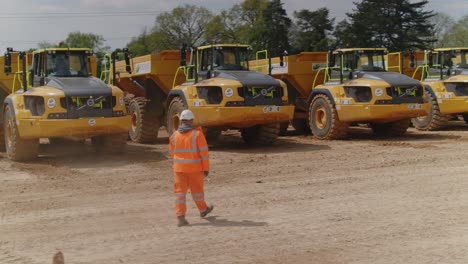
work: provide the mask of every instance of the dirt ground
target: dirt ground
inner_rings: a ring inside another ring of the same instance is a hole
[[[318,141],[309,136],[283,136],[271,147],[250,147],[245,145],[237,133],[226,133],[221,140],[222,144],[212,147],[210,153],[212,170],[206,181],[206,200],[215,206],[213,213],[205,219],[200,218],[192,200],[188,199],[188,227],[178,228],[174,214],[171,165],[167,157],[167,136],[154,145],[129,144],[127,153],[121,156],[101,156],[92,152],[89,146],[80,144],[64,146],[43,145],[42,156],[33,162],[23,163],[10,162],[3,155],[0,160],[0,263],[51,263],[53,254],[59,250],[64,253],[66,263],[137,263],[419,263],[468,263],[468,126],[459,122],[441,132],[421,132],[411,129],[406,136],[394,139],[377,139],[364,128],[353,128],[350,139],[337,141]]]

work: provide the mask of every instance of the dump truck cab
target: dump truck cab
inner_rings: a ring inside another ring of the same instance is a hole
[[[251,56],[252,50],[249,45],[231,44],[215,44],[190,49],[190,60],[188,64],[185,60],[187,50],[185,46],[181,50],[181,66],[175,75],[184,74],[185,82],[179,85],[175,85],[169,94],[167,102],[168,113],[167,126],[170,134],[177,128],[179,123],[179,114],[184,109],[189,109],[194,112],[197,124],[204,127],[209,138],[217,138],[223,129],[240,129],[243,139],[248,143],[271,143],[279,135],[279,124],[293,118],[294,107],[288,104],[287,88],[283,81],[277,80],[266,74],[250,70],[248,61]]]
[[[93,146],[98,150],[122,151],[126,143],[126,133],[130,125],[130,119],[126,114],[122,91],[114,86],[109,86],[95,77],[96,69],[95,59],[92,50],[88,49],[58,48],[37,50],[29,54],[8,49],[4,57],[4,73],[0,78],[2,89],[10,94],[4,99],[3,106],[4,111],[3,118],[7,156],[14,160],[23,160],[32,158],[36,156],[40,138],[47,138],[51,139],[64,138],[92,139]],[[25,69],[30,66],[30,70]]]
[[[420,130],[437,130],[445,127],[452,118],[459,115],[463,116],[466,123],[468,120],[468,48],[440,48],[424,51],[425,63],[415,68],[411,75],[415,79],[421,80],[425,87],[428,99],[431,105],[428,115],[412,119],[413,125]],[[408,58],[414,65],[414,55]]]
[[[397,136],[405,133],[409,126],[411,118],[425,115],[428,111],[427,106],[424,102],[424,89],[421,83],[402,74],[386,71],[386,58],[387,50],[383,48],[349,48],[330,51],[327,57],[327,67],[318,69],[313,84],[313,88],[308,98],[309,108],[309,125],[315,137],[322,139],[334,139],[346,137],[348,126],[352,123],[369,123],[375,135],[386,136]],[[324,75],[323,84],[319,84],[318,77]]]

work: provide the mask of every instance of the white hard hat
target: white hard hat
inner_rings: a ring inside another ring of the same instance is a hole
[[[194,119],[194,115],[192,111],[188,110],[183,110],[180,115],[180,120],[192,120]]]

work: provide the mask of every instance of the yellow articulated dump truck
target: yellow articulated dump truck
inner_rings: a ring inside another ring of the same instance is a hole
[[[251,50],[250,45],[230,44],[216,44],[193,48],[189,51],[183,46],[179,56],[175,56],[173,51],[166,51],[162,53],[133,58],[132,74],[124,73],[121,67],[116,67],[119,75],[116,79],[116,84],[133,97],[133,101],[144,101],[143,116],[148,115],[153,117],[147,122],[138,120],[138,115],[135,114],[134,131],[151,131],[153,128],[145,128],[146,123],[157,122],[153,120],[164,118],[169,135],[179,126],[179,116],[182,110],[189,109],[194,112],[197,124],[204,128],[208,141],[214,142],[224,129],[239,129],[244,140],[248,143],[268,144],[276,140],[279,133],[280,123],[286,122],[293,117],[294,106],[288,104],[288,97],[286,85],[281,81],[277,80],[266,74],[250,70],[248,61]],[[168,79],[168,73],[172,73],[172,77]],[[130,104],[129,111],[133,112]],[[153,138],[158,134],[152,133]]]
[[[430,103],[430,110],[427,115],[412,119],[413,125],[420,130],[437,130],[446,126],[450,120],[459,115],[463,116],[465,122],[468,122],[468,47],[463,48],[440,48],[424,51],[416,51],[405,54],[404,52],[389,54],[396,58],[389,66],[417,80],[421,80],[425,87],[427,97]],[[397,64],[398,59],[401,63]],[[404,66],[410,65],[409,68]]]
[[[5,56],[0,58],[4,66],[4,71],[0,75],[0,89],[3,102],[1,120],[3,127],[1,140],[4,144],[8,158],[19,161],[37,157],[40,138],[56,139],[60,138],[91,139],[93,147],[98,151],[113,152],[121,152],[126,145],[126,134],[130,126],[130,117],[127,116],[122,91],[116,87],[109,86],[94,76],[96,72],[96,61],[91,50],[87,49],[59,48],[36,50],[31,55],[8,48]]]
[[[156,54],[151,54],[133,58],[127,62],[123,60],[116,62],[116,53],[113,53],[110,58],[112,69],[110,69],[108,77],[104,76],[110,82],[119,87],[125,92],[125,100],[131,120],[131,127],[129,131],[129,137],[131,141],[142,143],[153,143],[156,141],[160,127],[166,125],[165,115],[168,95],[172,88],[174,81],[174,76],[179,67],[180,59],[180,52],[177,50],[166,50]],[[176,77],[176,83],[181,83],[185,80],[183,75],[181,74]],[[130,69],[127,69],[127,63],[130,63]]]
[[[324,83],[324,71],[318,72],[318,68],[327,66],[327,52],[303,52],[294,55],[277,57],[271,59],[271,67],[267,67],[269,63],[267,59],[258,59],[250,63],[255,67],[265,73],[270,73],[272,77],[281,80],[286,83],[288,90],[288,95],[289,103],[295,106],[294,116],[290,123],[299,134],[310,133],[308,121],[308,113],[309,109],[308,98],[312,90],[312,86],[315,78],[316,83]],[[283,134],[287,128],[288,123],[284,123]],[[268,56],[260,53],[258,57],[266,57]]]
[[[293,102],[296,106],[296,118],[307,119],[307,124],[316,138],[321,139],[335,139],[346,138],[349,124],[362,123],[369,124],[374,134],[381,136],[398,136],[407,132],[411,118],[427,115],[428,104],[424,102],[424,89],[421,83],[402,74],[386,71],[386,48],[349,48],[347,49],[340,49],[326,53],[303,53],[288,57],[283,69],[272,70],[272,75],[287,82],[291,90],[296,90],[296,96]],[[321,67],[324,63],[326,67]]]

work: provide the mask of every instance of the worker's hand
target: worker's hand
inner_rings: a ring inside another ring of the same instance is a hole
[[[207,177],[208,177],[209,173],[209,171],[204,171],[204,176]]]

